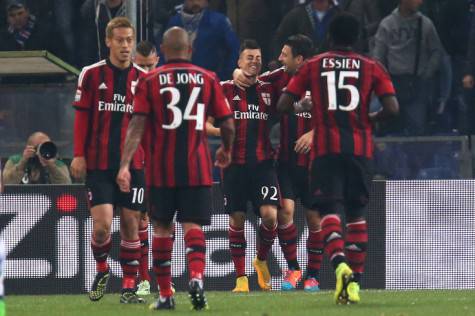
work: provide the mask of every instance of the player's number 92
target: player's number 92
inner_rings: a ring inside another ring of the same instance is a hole
[[[278,200],[278,190],[276,186],[262,186],[261,189],[261,193],[263,197],[263,200],[266,199],[269,195],[270,193],[270,200]]]

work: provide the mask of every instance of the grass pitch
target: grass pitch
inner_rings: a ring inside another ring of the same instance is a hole
[[[191,315],[198,313],[205,315],[260,315],[264,316],[281,315],[313,315],[332,316],[336,315],[355,316],[438,316],[475,316],[475,290],[461,290],[443,291],[439,290],[413,291],[399,291],[370,290],[361,292],[362,303],[356,305],[338,306],[333,303],[333,292],[325,291],[310,294],[302,291],[290,292],[254,292],[236,295],[230,292],[206,292],[210,309],[202,312],[191,312],[188,298],[185,292],[177,293],[176,298],[176,311],[148,311],[148,304],[155,300],[153,295],[147,297],[147,305],[127,305],[119,304],[119,294],[108,294],[98,302],[90,302],[87,295],[64,295],[20,296],[11,295],[6,297],[7,316],[114,316],[131,315],[135,316],[159,314],[172,315]]]

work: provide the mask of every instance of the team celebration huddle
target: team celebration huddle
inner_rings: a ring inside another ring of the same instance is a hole
[[[150,293],[148,225],[153,228],[152,241],[153,269],[159,289],[158,299],[150,305],[150,309],[175,309],[175,301],[171,270],[176,221],[183,229],[189,280],[189,296],[194,310],[209,308],[205,294],[206,240],[202,227],[210,224],[213,211],[213,168],[220,168],[224,210],[229,216],[229,250],[235,269],[234,292],[249,293],[249,280],[245,270],[247,241],[244,230],[249,201],[260,222],[257,231],[257,252],[252,261],[260,289],[266,291],[273,290],[267,260],[274,241],[279,243],[288,267],[282,278],[281,290],[290,292],[302,284],[305,291],[314,292],[320,289],[319,274],[323,256],[327,256],[336,273],[335,304],[360,303],[360,283],[364,268],[368,238],[366,218],[372,172],[373,143],[372,124],[398,115],[399,107],[391,80],[385,68],[375,60],[357,53],[352,48],[359,36],[358,20],[350,14],[342,13],[333,18],[329,27],[331,50],[315,56],[311,38],[296,33],[286,40],[278,58],[284,67],[261,74],[262,62],[261,47],[253,40],[243,40],[233,80],[220,82],[216,74],[191,63],[192,47],[188,32],[176,26],[165,31],[160,49],[163,65],[156,68],[158,60],[156,48],[141,43],[135,48],[135,29],[125,17],[114,18],[107,24],[105,41],[111,52],[107,59],[83,68],[75,95],[74,159],[71,164],[72,176],[86,179],[93,228],[91,246],[96,265],[96,275],[89,294],[91,301],[98,301],[104,296],[111,273],[107,260],[112,247],[111,229],[115,208],[120,211],[120,241],[119,258],[123,273],[120,303],[145,303],[142,295]],[[293,221],[298,199],[304,207],[308,227],[306,272],[302,270],[297,259],[297,228]],[[209,136],[221,137],[221,143],[212,162],[208,141]],[[270,138],[271,127],[280,122],[280,144],[273,148]],[[370,112],[369,105],[373,97],[378,97],[382,105],[381,111]]]

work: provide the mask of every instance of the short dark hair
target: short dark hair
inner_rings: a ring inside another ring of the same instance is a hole
[[[329,32],[330,38],[334,45],[341,46],[353,46],[357,41],[359,37],[359,31],[360,27],[358,19],[352,14],[344,12],[335,16],[332,20],[329,27]]]
[[[244,40],[243,40],[240,47],[239,54],[241,54],[244,50],[249,49],[261,49],[260,45],[255,40],[251,39],[246,39]]]
[[[147,57],[152,54],[158,51],[157,50],[155,46],[155,45],[148,41],[142,41],[138,43],[136,48],[136,52],[145,57]]]
[[[125,17],[119,16],[121,17],[116,17],[110,20],[107,25],[106,28],[106,38],[112,38],[113,34],[113,30],[117,28],[128,28],[132,29],[135,37],[135,29],[133,25],[127,17]]]
[[[298,35],[293,35],[287,38],[287,39],[284,43],[284,45],[286,45],[290,47],[292,52],[293,57],[296,57],[300,55],[305,59],[311,57],[314,53],[313,43],[311,39],[310,38],[306,36],[301,34],[296,34]]]

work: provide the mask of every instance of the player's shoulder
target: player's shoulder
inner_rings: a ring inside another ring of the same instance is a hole
[[[132,67],[137,71],[138,71],[140,75],[145,76],[148,72],[144,69],[135,63],[132,63]]]
[[[270,82],[272,82],[280,79],[281,77],[286,75],[285,68],[283,67],[281,67],[271,71],[270,70],[265,72],[260,75],[259,74],[259,79],[263,81]]]
[[[78,85],[81,86],[82,86],[83,83],[85,78],[102,67],[103,67],[108,64],[107,63],[106,60],[102,60],[100,61],[95,63],[84,67],[82,69],[78,79]]]

